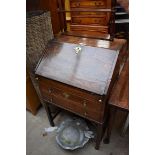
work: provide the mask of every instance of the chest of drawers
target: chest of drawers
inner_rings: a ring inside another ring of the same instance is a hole
[[[72,10],[71,15],[71,23],[70,27],[71,31],[74,31],[78,33],[83,32],[84,32],[87,34],[102,34],[108,34],[110,33],[109,26],[111,18],[112,13],[110,11],[104,12],[106,11],[100,12],[100,10],[105,9],[110,10],[112,9],[114,5],[114,1],[112,0],[70,0],[70,9]],[[86,26],[87,26],[87,30],[86,30],[82,28]],[[100,29],[98,29],[98,26],[100,26]],[[81,13],[80,11],[81,9]]]
[[[36,69],[36,75],[38,79],[39,87],[45,104],[52,104],[62,109],[64,109],[73,113],[96,123],[97,125],[96,149],[98,149],[101,138],[103,125],[105,120],[106,102],[109,93],[118,72],[119,64],[119,59],[122,47],[122,43],[115,44],[108,41],[98,40],[85,38],[65,36],[62,36],[58,38],[51,41],[48,46],[45,53],[42,58]],[[75,49],[79,46],[82,50],[78,52]],[[107,47],[112,47],[110,49]]]

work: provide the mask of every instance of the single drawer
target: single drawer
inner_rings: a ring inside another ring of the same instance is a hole
[[[74,31],[79,32],[92,34],[97,35],[97,34],[100,35],[104,34],[108,34],[108,26],[100,26],[86,25],[81,25],[71,24],[70,27],[71,31]]]
[[[107,8],[109,5],[110,4],[106,2],[109,0],[79,0],[77,1],[71,0],[70,5],[71,8]]]
[[[84,17],[80,18],[76,17],[72,18],[71,22],[74,24],[79,24],[88,25],[86,24],[91,25],[107,25],[108,23],[106,16],[101,17],[103,18],[98,18],[88,17]]]
[[[49,85],[43,84],[41,85],[40,86],[40,87],[42,95],[46,100],[51,101],[52,101],[52,97],[55,96],[67,101],[73,102],[75,103],[70,104],[71,108],[76,102],[76,106],[79,106],[81,108],[93,109],[93,111],[99,112],[101,110],[102,104],[102,100],[100,100],[97,102],[95,102],[87,100],[86,99],[75,95],[68,91],[65,91],[61,89],[55,88]],[[74,106],[73,107],[74,109]]]
[[[39,77],[39,81],[40,89],[45,89],[47,90],[43,90],[46,92],[50,91],[48,90],[47,89],[56,88],[60,90],[63,90],[63,92],[68,92],[70,94],[74,94],[72,95],[79,96],[81,98],[91,101],[96,102],[100,102],[101,99],[103,99],[103,96],[92,93],[81,89],[70,86],[57,81],[46,79],[48,78]]]
[[[101,113],[103,112],[104,108],[101,98],[99,101],[95,102],[86,99],[75,95],[76,94],[72,94],[72,92],[64,90],[59,88],[53,87],[53,85],[49,85],[45,82],[46,83],[40,82],[40,88],[42,96],[44,100],[52,103],[60,107],[68,110],[72,112],[81,115],[79,116],[83,116],[89,119],[91,119],[95,121],[100,121],[101,119]]]
[[[102,115],[103,111],[101,111],[101,106],[97,106],[96,104],[96,108],[90,107],[93,105],[90,102],[85,105],[85,101],[83,99],[80,103],[80,101],[75,101],[76,99],[75,98],[77,97],[73,96],[70,96],[69,94],[65,93],[63,93],[59,94],[59,95],[53,92],[52,96],[51,94],[52,99],[51,102],[56,105],[62,108],[70,111],[74,113],[83,117],[85,117],[92,120],[99,122],[102,120]],[[66,99],[66,94],[68,96],[69,95]],[[75,100],[71,100],[74,98]],[[98,112],[97,110],[98,108]],[[63,95],[65,96],[62,96]]]
[[[108,17],[110,13],[100,12],[82,12],[78,11],[80,12],[72,12],[71,15],[73,17],[84,17],[82,16],[96,17],[96,16],[99,17],[104,17],[102,16],[108,15]]]

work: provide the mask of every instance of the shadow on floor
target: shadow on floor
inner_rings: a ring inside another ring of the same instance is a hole
[[[26,155],[73,155],[71,154],[78,155],[128,155],[129,153],[129,147],[128,149],[129,142],[129,138],[128,133],[123,137],[120,136],[120,131],[114,127],[112,133],[111,140],[110,144],[103,144],[103,141],[100,146],[100,150],[95,150],[94,147],[95,145],[94,140],[90,140],[84,147],[84,148],[73,151],[68,151],[61,148],[60,148],[56,142],[55,138],[56,134],[55,132],[51,133],[46,136],[42,135],[45,128],[50,126],[44,108],[41,108],[36,116],[34,116],[29,112],[27,110],[26,115],[26,151],[27,151]],[[68,113],[62,112],[55,120],[55,124],[59,124],[61,121],[70,116]]]

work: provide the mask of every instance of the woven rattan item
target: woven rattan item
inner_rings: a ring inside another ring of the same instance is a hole
[[[50,12],[48,11],[32,11],[34,12],[29,12],[27,13],[26,24],[26,51],[27,67],[33,72],[35,67],[41,56],[49,40],[51,40],[53,37],[53,35],[51,21]]]
[[[35,77],[34,71],[37,64],[42,55],[49,40],[53,39],[53,34],[51,20],[50,12],[48,11],[43,11],[37,10],[39,11],[27,12],[26,23],[26,64],[30,77],[38,95],[40,99],[41,103],[43,103],[41,97],[38,85],[36,80]]]

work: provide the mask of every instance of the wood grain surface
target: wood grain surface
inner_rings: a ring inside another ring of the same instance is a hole
[[[51,79],[67,84],[73,86],[101,95],[106,94],[110,83],[115,65],[116,64],[119,52],[116,50],[111,50],[103,48],[87,46],[86,45],[82,46],[79,46],[83,49],[77,54],[75,48],[80,45],[76,44],[66,43],[62,43],[55,41],[53,41],[47,49],[45,54],[36,71],[36,74]]]
[[[113,105],[120,108],[128,110],[129,108],[129,61],[127,61],[124,66],[118,80],[115,85],[112,91],[112,94],[110,98],[109,103],[111,105]]]

